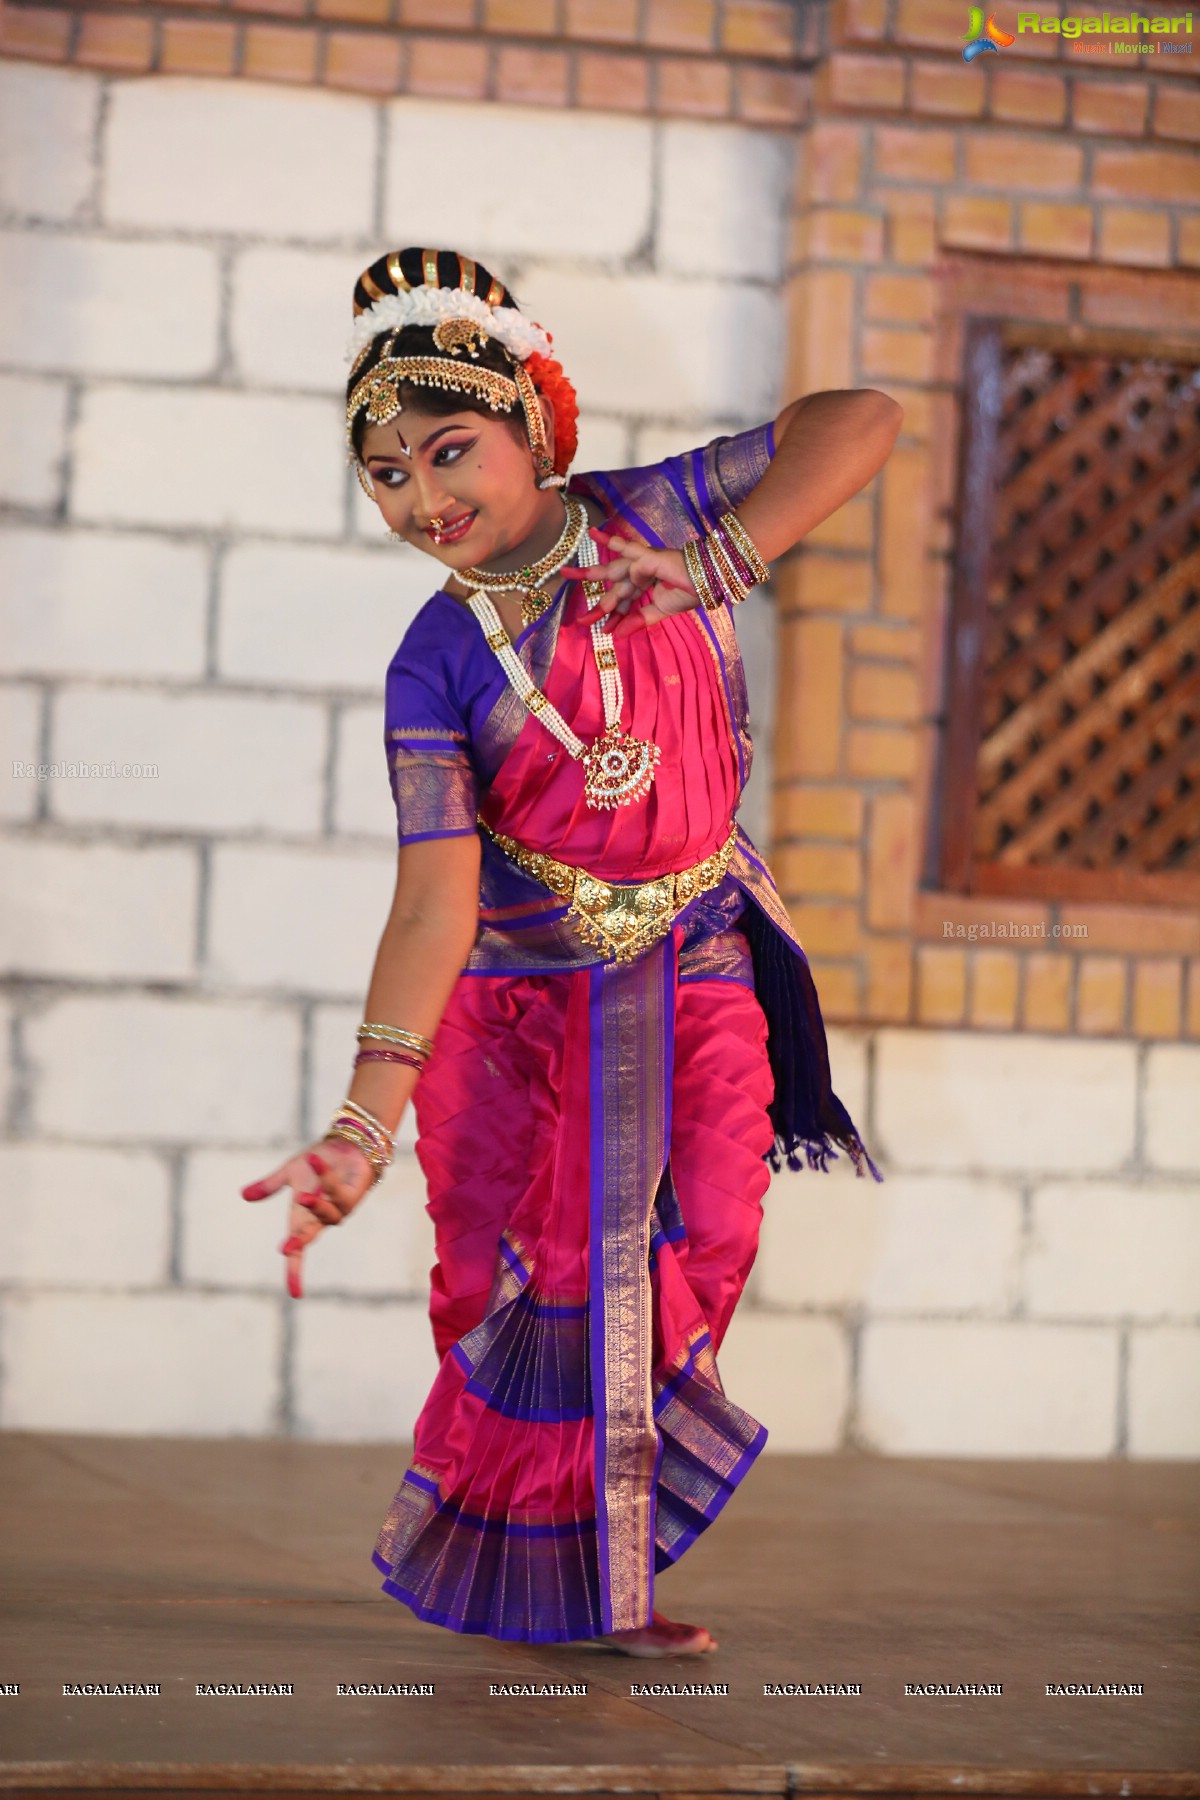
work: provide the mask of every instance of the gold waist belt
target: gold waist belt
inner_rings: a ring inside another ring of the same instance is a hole
[[[630,960],[667,935],[678,913],[695,897],[717,886],[726,874],[737,837],[736,824],[720,848],[689,869],[633,884],[615,884],[539,851],[532,850],[484,825],[484,829],[507,857],[550,890],[570,902],[568,913],[584,941],[608,951],[616,961]]]

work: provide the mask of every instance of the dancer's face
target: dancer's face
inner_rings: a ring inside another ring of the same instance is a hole
[[[554,491],[537,488],[532,456],[520,416],[484,415],[469,411],[451,414],[428,412],[407,404],[387,425],[370,425],[362,436],[362,457],[387,526],[451,570],[477,565],[500,565],[543,527],[546,517],[561,518],[561,502]],[[552,449],[552,420],[546,420]]]

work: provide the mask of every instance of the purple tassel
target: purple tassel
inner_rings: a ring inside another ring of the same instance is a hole
[[[793,1171],[807,1166],[825,1173],[839,1146],[851,1157],[859,1176],[868,1168],[876,1179],[883,1179],[864,1151],[855,1124],[832,1089],[826,1037],[818,1000],[806,958],[779,932],[746,890],[751,902],[739,920],[752,950],[756,993],[768,1021],[768,1051],[776,1088],[769,1110],[776,1138],[767,1158],[777,1172],[782,1156]]]

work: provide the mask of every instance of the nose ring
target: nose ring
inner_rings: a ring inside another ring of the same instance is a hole
[[[433,516],[430,521],[431,525],[435,531],[440,532],[443,528],[444,522],[442,516]]]

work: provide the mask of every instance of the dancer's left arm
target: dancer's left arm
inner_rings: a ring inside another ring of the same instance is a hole
[[[863,488],[882,468],[894,445],[903,417],[903,407],[880,390],[864,389],[822,391],[791,403],[776,420],[774,457],[758,484],[735,510],[765,561],[770,562],[786,552]]]
[[[790,403],[775,421],[775,455],[759,482],[737,508],[737,515],[767,563],[784,554],[870,482],[883,466],[894,445],[903,417],[902,406],[877,389],[825,390]],[[607,584],[598,610],[617,615],[610,629],[620,636],[698,604],[679,550],[649,548],[615,530],[593,531],[618,557],[598,571],[563,568],[562,576],[596,575]]]

